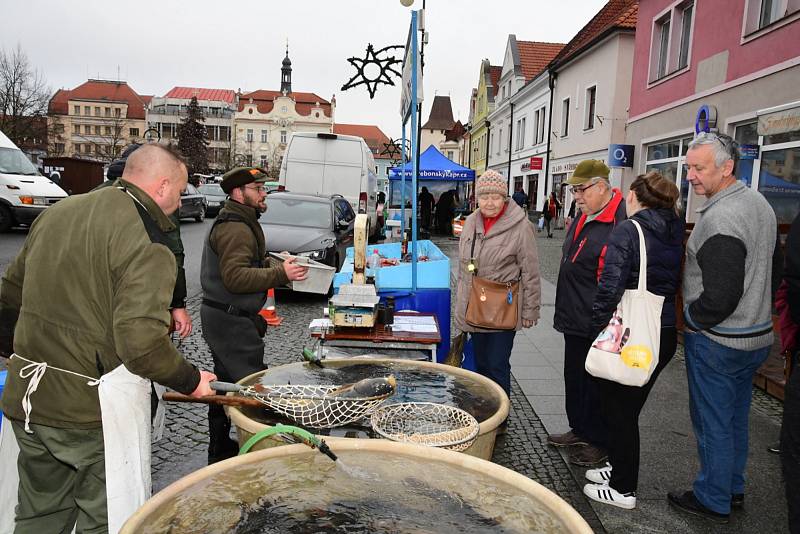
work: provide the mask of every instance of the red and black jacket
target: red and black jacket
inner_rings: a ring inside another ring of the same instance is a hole
[[[581,215],[570,227],[562,247],[562,256],[556,292],[554,323],[554,328],[564,334],[589,338],[593,337],[593,330],[591,324],[592,306],[597,290],[598,281],[603,270],[609,235],[618,223],[626,219],[624,196],[615,187],[611,200],[596,218],[588,222],[586,215]]]

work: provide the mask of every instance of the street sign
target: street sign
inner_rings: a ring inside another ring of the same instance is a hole
[[[633,168],[634,145],[618,144],[609,144],[608,167],[618,167]]]
[[[542,170],[543,168],[543,158],[541,157],[531,157],[530,160],[530,170]]]

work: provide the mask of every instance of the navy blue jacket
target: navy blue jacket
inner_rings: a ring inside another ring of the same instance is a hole
[[[631,217],[638,222],[643,229],[647,253],[647,288],[649,292],[665,297],[661,317],[661,326],[676,326],[675,298],[679,288],[681,264],[683,253],[684,222],[673,210],[663,209],[643,209]],[[625,290],[637,288],[639,279],[639,237],[634,225],[626,221],[618,225],[610,235],[604,268],[600,278],[598,290],[593,303],[591,323],[593,335],[599,334],[607,325]]]
[[[614,188],[612,199],[595,219],[587,222],[587,217],[583,214],[571,224],[562,247],[562,256],[557,283],[554,318],[554,328],[563,334],[594,339],[596,335],[591,328],[591,316],[592,306],[598,286],[598,281],[604,265],[608,239],[613,229],[626,218],[624,200],[620,191]]]

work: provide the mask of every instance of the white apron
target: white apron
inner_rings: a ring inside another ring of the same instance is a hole
[[[87,385],[98,387],[103,428],[109,533],[116,534],[128,518],[149,498],[151,493],[150,462],[150,441],[151,437],[150,416],[150,381],[131,373],[122,365],[97,379],[30,360],[15,354],[11,356],[30,363],[20,370],[20,377],[30,379],[22,404],[26,415],[26,431],[29,431],[29,416],[32,408],[30,396],[36,391],[42,376],[47,369],[69,373],[88,380]],[[18,495],[18,485],[17,458],[19,450],[10,422],[5,418],[0,433],[0,502],[4,503],[0,510],[0,532],[12,532],[14,527],[14,516]]]

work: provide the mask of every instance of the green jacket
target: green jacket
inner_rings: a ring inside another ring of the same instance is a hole
[[[177,265],[177,276],[170,308],[185,308],[186,304],[187,292],[184,265],[185,253],[181,237],[180,222],[177,212],[168,217],[172,224],[173,228],[164,232],[165,240],[164,244],[172,251],[175,257]],[[115,180],[107,180],[96,187],[91,191],[96,191],[107,187],[119,185],[120,179]]]
[[[227,291],[238,294],[264,292],[268,289],[287,284],[289,281],[281,264],[272,265],[266,255],[266,249],[263,231],[258,221],[258,214],[255,209],[229,199],[225,203],[217,218],[223,217],[227,213],[235,214],[245,219],[247,225],[233,222],[215,225],[209,236],[210,245],[220,259],[220,269],[222,281]],[[254,262],[261,260],[267,268],[253,267]]]
[[[176,278],[176,259],[167,246],[152,241],[142,220],[150,216],[149,225],[157,232],[169,232],[174,226],[151,198],[137,187],[121,181],[128,191],[112,187],[64,199],[44,212],[33,224],[23,248],[4,274],[0,288],[0,340],[15,324],[13,350],[25,358],[95,378],[123,364],[133,373],[153,380],[184,393],[191,393],[200,381],[199,371],[180,355],[167,336],[171,318],[168,310]],[[88,428],[102,426],[97,387],[88,386],[85,379],[50,368],[45,373],[36,392],[30,397],[32,405],[31,422],[60,428]],[[27,363],[17,358],[8,360],[9,374],[0,406],[10,418],[24,419],[21,402],[29,380],[19,377],[19,372]],[[146,210],[141,216],[136,201]]]

